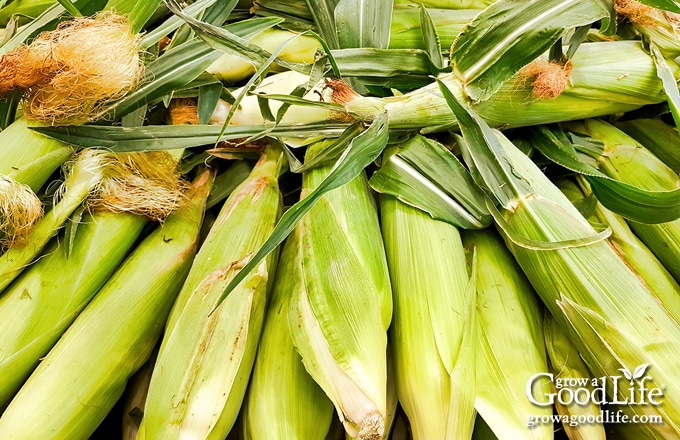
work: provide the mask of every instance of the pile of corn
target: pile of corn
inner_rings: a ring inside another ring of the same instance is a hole
[[[672,0],[253,0],[174,2],[12,0],[0,2],[0,264],[0,439],[189,439],[416,440],[501,439],[680,439],[680,134],[680,5]]]

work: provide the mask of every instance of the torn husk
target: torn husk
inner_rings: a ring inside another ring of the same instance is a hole
[[[81,123],[92,119],[105,104],[123,96],[137,84],[144,68],[140,55],[139,38],[131,29],[129,22],[126,18],[112,13],[105,13],[92,18],[81,17],[60,24],[56,30],[42,33],[29,45],[24,45],[0,58],[0,96],[14,89],[23,90],[23,113],[26,118],[38,120],[53,124]]]
[[[8,248],[14,245],[25,245],[28,234],[32,228],[43,215],[42,203],[29,187],[18,182],[7,176],[0,176],[0,249]]]

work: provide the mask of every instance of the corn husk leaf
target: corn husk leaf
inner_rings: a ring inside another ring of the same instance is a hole
[[[642,3],[652,7],[673,12],[680,13],[680,6],[673,0],[638,0]]]
[[[334,12],[335,8],[339,2],[339,0],[305,0],[309,11],[313,17],[314,23],[319,32],[320,35],[327,45],[329,49],[338,49],[341,47],[339,41],[334,16]]]
[[[651,225],[629,221],[628,222],[635,234],[651,249],[654,254],[663,264],[666,269],[672,274],[676,281],[680,282],[680,219],[670,222]]]
[[[265,134],[276,137],[294,137],[298,138],[321,137],[337,137],[350,125],[345,123],[331,123],[323,122],[315,124],[273,124],[246,126],[229,126],[221,136],[222,127],[211,125],[166,126],[164,125],[137,127],[100,126],[92,125],[61,127],[47,127],[33,128],[37,132],[83,147],[92,147],[107,148],[115,152],[126,152],[179,149],[216,143],[220,141],[245,138]]]
[[[676,320],[680,323],[680,285],[643,242],[636,236],[623,218],[605,208],[590,194],[589,198],[595,202],[592,211],[586,214],[581,211],[592,223],[608,227],[612,232],[608,240],[609,244],[622,259],[630,269],[634,271],[650,291],[656,296],[666,309]],[[578,178],[579,185],[570,181],[559,181],[555,183],[576,206],[579,199],[583,200],[585,194],[589,194],[589,185],[583,179]]]
[[[670,110],[675,122],[676,126],[680,126],[680,92],[673,71],[664,57],[660,50],[656,45],[652,44],[650,47],[650,53],[655,63],[658,75],[662,82],[663,88],[667,96],[667,100]]]
[[[676,128],[669,125],[658,119],[636,119],[615,124],[616,126],[643,145],[674,171],[680,174],[680,155],[677,154],[677,145],[680,145],[680,136]]]
[[[582,174],[586,177],[595,195],[604,206],[620,215],[630,219],[646,223],[662,223],[677,219],[680,215],[680,189],[667,189],[645,185],[643,181],[629,183],[614,175],[601,171],[578,157],[573,142],[589,142],[574,137],[570,140],[563,132],[545,127],[538,127],[532,131],[533,139],[532,143],[536,149],[553,161],[564,167]],[[631,146],[635,144],[631,138]]]
[[[115,11],[119,14],[123,14],[129,17],[133,33],[139,33],[147,22],[152,16],[156,10],[160,5],[162,0],[149,0],[141,2],[134,0],[109,0],[103,10],[108,10]]]
[[[200,39],[192,39],[171,49],[158,58],[147,65],[144,76],[140,82],[141,85],[122,99],[103,109],[99,116],[105,118],[119,118],[142,106],[156,101],[168,94],[192,81],[207,69],[220,56],[220,52],[208,45]],[[240,38],[255,34],[276,24],[278,19],[259,18],[230,24],[225,27],[225,32],[232,33]]]
[[[252,64],[259,67],[267,63],[272,54],[252,43],[226,28],[223,28],[197,19],[189,15],[184,14],[178,4],[175,0],[163,0],[170,11],[184,20],[196,34],[200,38],[211,47],[220,51],[240,57]],[[278,57],[275,60],[277,64],[288,69],[299,71],[303,73],[308,73],[308,69],[306,69],[304,64],[290,63]]]
[[[422,136],[415,136],[403,144],[389,149],[383,157],[381,167],[369,180],[371,187],[378,192],[395,196],[402,202],[418,208],[428,213],[431,217],[465,229],[477,229],[487,227],[491,222],[491,217],[483,203],[483,194],[472,180],[468,172],[455,156],[442,145]]]
[[[395,6],[392,15],[392,22],[390,32],[390,49],[425,49],[432,53],[433,48],[426,43],[422,25],[423,21],[419,7],[403,7]],[[455,39],[467,23],[471,21],[482,9],[444,9],[426,8],[426,12],[433,24],[440,44],[440,50],[447,52]]]
[[[77,157],[63,185],[64,190],[59,202],[37,222],[28,235],[26,245],[12,247],[0,256],[0,291],[7,287],[40,253],[42,249],[73,212],[87,197],[90,193],[100,182],[102,178],[103,153],[89,151],[85,151]]]
[[[160,41],[161,39],[177,29],[184,23],[180,17],[173,15],[172,16],[145,33],[142,38],[140,45],[143,48],[147,49]],[[216,3],[216,0],[199,0],[182,9],[184,13],[193,16],[201,14],[209,7]]]
[[[341,48],[387,48],[389,42],[393,0],[379,2],[360,0],[339,0],[334,12],[335,25],[337,30],[338,40]]]
[[[7,175],[19,182],[28,185],[36,193],[48,179],[74,152],[73,148],[62,142],[35,132],[28,127],[37,126],[20,117],[0,133],[0,144],[4,146],[0,151],[0,175]]]

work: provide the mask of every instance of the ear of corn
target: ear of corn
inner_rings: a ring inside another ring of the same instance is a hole
[[[678,174],[665,164],[657,157],[641,144],[614,126],[602,120],[596,119],[589,119],[581,122],[576,122],[569,125],[572,130],[584,133],[603,144],[601,150],[593,149],[581,150],[582,153],[590,155],[597,163],[598,169],[609,176],[630,184],[646,189],[656,191],[671,191],[677,188],[680,181]]]
[[[271,299],[265,319],[265,323],[244,406],[243,421],[243,438],[247,440],[269,439],[274,440],[296,439],[323,440],[328,432],[333,415],[333,404],[306,371],[299,355],[295,349],[290,333],[288,319],[289,296],[296,290],[295,284],[299,279],[294,272],[296,270],[297,244],[291,235],[284,245],[277,271]]]
[[[550,368],[550,372],[556,377],[567,381],[571,378],[576,380],[585,378],[588,383],[585,387],[590,390],[594,389],[590,380],[591,375],[588,369],[581,359],[578,352],[564,332],[559,327],[551,315],[545,314],[543,322],[543,327]],[[563,423],[563,427],[570,440],[606,440],[606,435],[602,423],[585,423],[574,426],[568,423]],[[555,404],[557,414],[576,418],[592,416],[596,417],[601,414],[601,408],[597,404],[590,402],[585,405],[574,403],[570,405],[562,405],[558,399]],[[559,392],[553,387],[552,392]]]
[[[63,184],[64,191],[58,203],[36,224],[27,237],[29,243],[24,246],[14,246],[0,256],[0,292],[19,275],[24,268],[37,256],[45,245],[72,213],[86,198],[102,179],[103,153],[86,149],[76,160]]]
[[[386,430],[386,384],[387,380],[386,361],[387,329],[391,320],[392,308],[390,285],[375,204],[363,173],[351,182],[330,192],[320,199],[298,225],[300,261],[300,288],[291,298],[290,318],[293,339],[307,370],[333,402],[348,433],[362,440],[381,438]],[[317,186],[330,170],[330,166],[321,166],[303,174],[303,195]],[[318,143],[308,148],[307,159],[318,153]]]
[[[264,154],[249,176],[231,195],[223,207],[193,264],[191,272],[183,286],[166,326],[166,330],[149,388],[144,417],[144,437],[151,439],[196,438],[223,439],[232,428],[242,403],[255,356],[264,318],[267,288],[273,281],[272,273],[275,269],[276,253],[270,256],[213,311],[217,301],[233,276],[268,237],[281,213],[281,197],[277,183],[283,162],[283,152],[268,146]]]
[[[4,145],[0,150],[0,174],[8,175],[18,181],[31,187],[34,192],[38,191],[51,175],[74,152],[73,148],[62,142],[38,133],[28,128],[31,124],[24,118],[19,118],[0,133],[0,145]]]
[[[267,51],[271,53],[275,52],[281,45],[286,44],[277,56],[281,59],[293,63],[303,63],[312,64],[317,50],[321,49],[321,45],[316,38],[308,35],[303,35],[280,29],[272,28],[255,35],[250,41]],[[255,66],[234,55],[226,54],[216,60],[206,71],[212,74],[219,79],[228,83],[234,83],[250,77],[255,71]]]
[[[609,244],[630,269],[634,271],[645,285],[660,301],[664,308],[680,323],[680,285],[643,242],[636,236],[623,218],[603,207],[600,203],[593,199],[595,203],[592,219],[602,226],[606,226],[611,230],[611,234],[607,239]],[[584,192],[590,197],[594,197],[589,191],[589,187],[587,181],[579,176],[578,180],[582,190],[573,182],[566,179],[555,183],[571,201],[583,200]]]
[[[632,41],[583,43],[571,60],[573,65],[568,86],[560,95],[553,99],[538,99],[534,97],[532,82],[517,76],[505,82],[499,91],[488,99],[472,104],[472,108],[492,127],[516,127],[579,119],[632,110],[644,105],[665,102],[666,98],[652,58],[644,50],[641,44]],[[458,127],[453,114],[439,92],[438,84],[434,83],[401,96],[384,98],[364,97],[357,96],[344,102],[346,109],[357,118],[371,120],[378,114],[387,111],[391,129],[421,128],[423,132],[439,131]],[[460,100],[465,96],[463,86],[451,72],[438,77]],[[678,66],[669,61],[676,75],[678,71]]]
[[[0,437],[7,439],[50,438],[87,438],[111,409],[123,392],[128,379],[148,358],[161,332],[175,296],[187,274],[197,246],[197,240],[206,200],[210,189],[211,179],[209,173],[203,172],[193,184],[191,201],[185,208],[173,214],[140,244],[98,293],[95,298],[82,312],[24,385],[0,418]]]
[[[478,324],[476,381],[477,385],[475,408],[499,439],[553,439],[552,425],[543,425],[527,428],[527,421],[530,417],[548,415],[552,413],[550,406],[538,407],[527,399],[527,384],[535,373],[548,371],[541,321],[542,310],[530,284],[500,238],[491,230],[463,231],[463,241],[467,249],[476,253],[477,303],[476,309]],[[549,390],[549,384],[536,382],[531,394],[542,397]]]
[[[675,374],[680,366],[676,354],[680,348],[680,327],[579,212],[528,157],[522,153],[500,133],[494,132],[477,116],[467,112],[449,95],[451,105],[459,118],[464,118],[463,132],[466,142],[475,143],[469,148],[463,145],[468,164],[473,164],[480,184],[484,184],[499,205],[493,215],[508,246],[532,284],[563,330],[567,331],[595,377],[617,376],[620,368],[634,369],[638,366],[647,363],[654,365],[652,386],[665,386],[663,406],[628,405],[623,410],[643,414],[655,413],[663,417],[665,425],[649,425],[649,430],[657,430],[659,435],[680,436],[680,394]],[[607,392],[611,399],[613,391],[610,381]],[[623,384],[619,394],[630,392]],[[645,318],[639,317],[642,309]]]
[[[62,240],[55,240],[45,253],[44,257],[22,273],[18,279],[6,289],[0,300],[0,332],[3,336],[0,340],[0,407],[9,400],[62,334],[119,265],[139,234],[145,220],[137,216],[102,212],[84,217],[83,224],[79,226],[70,253],[65,248],[69,245]]]
[[[646,189],[660,191],[672,191],[677,189],[680,181],[680,176],[641,144],[613,126],[601,120],[588,120],[580,124],[574,124],[571,128],[585,133],[595,139],[602,141],[604,145],[602,152],[592,152],[600,170],[607,175],[618,180]],[[632,221],[628,221],[631,228],[652,251],[676,280],[680,280],[680,219],[658,224],[645,224]]]
[[[474,322],[469,313],[474,291],[469,288],[467,269],[460,234],[455,226],[430,218],[426,213],[405,204],[390,196],[381,196],[382,227],[393,290],[394,314],[391,330],[391,338],[394,352],[397,393],[403,409],[409,419],[414,439],[445,439],[468,438],[472,431],[475,413],[473,408],[475,391],[474,377],[460,377],[459,371],[475,372],[475,355],[469,349],[475,344],[465,337]]]

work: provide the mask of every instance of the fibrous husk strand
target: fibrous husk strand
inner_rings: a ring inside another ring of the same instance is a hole
[[[93,119],[104,105],[123,96],[138,83],[144,68],[140,55],[139,36],[132,32],[129,22],[126,18],[112,13],[105,13],[94,18],[80,17],[60,24],[56,30],[42,33],[28,46],[22,46],[0,58],[0,95],[15,89],[24,90],[23,105],[24,116],[52,124],[79,123]]]
[[[173,99],[170,104],[169,109],[169,125],[180,125],[187,124],[194,125],[199,124],[198,115],[198,105],[196,99],[190,98],[183,98],[179,99]]]
[[[22,246],[26,244],[28,235],[32,228],[43,215],[42,203],[29,187],[18,182],[7,176],[0,176],[0,249],[5,249],[14,246]]]
[[[614,7],[617,13],[620,16],[624,17],[633,23],[644,25],[650,25],[654,23],[654,18],[658,10],[649,6],[645,5],[634,0],[614,0]]]
[[[114,159],[106,165],[105,175],[97,194],[90,199],[89,206],[94,209],[108,210],[114,212],[130,212],[143,215],[153,220],[162,221],[171,213],[185,205],[188,200],[186,194],[190,184],[181,174],[178,169],[178,162],[171,154],[165,151],[151,151],[149,152],[123,153],[115,154]]]
[[[562,93],[569,84],[572,68],[572,63],[569,61],[562,63],[554,61],[540,60],[535,60],[520,70],[519,75],[520,79],[531,82],[533,96],[539,99],[553,99],[561,95]]]

